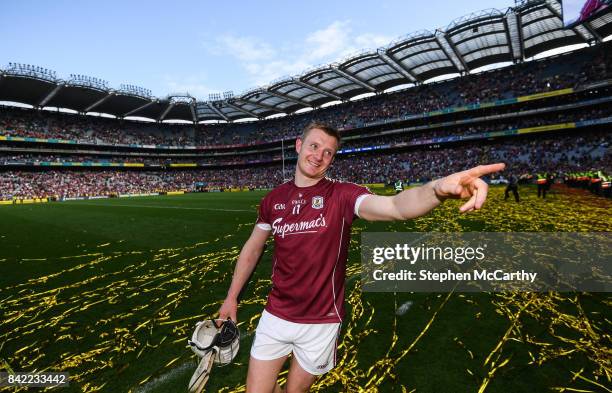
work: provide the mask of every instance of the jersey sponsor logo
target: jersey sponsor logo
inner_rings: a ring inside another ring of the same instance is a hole
[[[322,196],[316,196],[312,198],[312,202],[311,204],[312,208],[317,209],[322,209],[324,205],[324,200]]]
[[[273,221],[272,226],[273,235],[279,235],[282,239],[286,235],[290,235],[304,233],[316,233],[318,230],[318,228],[326,227],[326,223],[325,218],[321,213],[318,218],[308,221],[302,221],[294,223],[283,223],[283,217],[279,218]]]
[[[285,204],[281,203],[276,203],[278,204],[274,204],[274,210],[285,210],[286,207]]]

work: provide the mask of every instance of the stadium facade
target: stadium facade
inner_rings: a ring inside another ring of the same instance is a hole
[[[272,187],[290,176],[289,163],[296,157],[292,142],[308,122],[319,119],[340,128],[344,142],[331,175],[367,184],[382,184],[400,179],[410,182],[420,182],[485,161],[504,160],[514,174],[529,177],[538,172],[554,172],[560,177],[587,171],[610,173],[608,149],[612,94],[611,44],[603,40],[612,33],[612,9],[568,29],[564,28],[558,1],[528,1],[502,12],[492,9],[454,20],[446,29],[412,34],[375,51],[359,54],[344,61],[304,72],[300,77],[287,78],[237,96],[202,103],[187,95],[173,95],[163,99],[154,98],[148,90],[128,84],[112,90],[105,81],[76,74],[66,81],[44,68],[12,64],[0,76],[0,100],[31,104],[34,108],[58,107],[76,110],[79,115],[6,107],[0,110],[0,169],[3,173],[0,199],[74,198],[185,191]],[[573,52],[532,61],[524,60],[548,50],[583,42],[590,46]],[[477,67],[508,61],[510,66],[479,73],[470,73]],[[457,78],[429,84],[423,81],[448,74],[460,74]],[[91,111],[113,114],[117,119],[83,115]],[[392,93],[382,93],[388,88],[406,84],[415,86]],[[146,123],[129,120],[130,116],[148,117],[158,122]],[[379,93],[361,100],[351,101],[352,97],[368,92]],[[171,119],[186,120],[193,124],[172,125],[165,122]],[[252,116],[261,120],[245,123],[232,121]],[[318,107],[334,100],[344,103],[324,108]],[[264,119],[279,112],[291,115],[279,118]],[[227,120],[221,124],[202,124],[211,120]],[[305,108],[317,108],[305,113],[293,113]]]

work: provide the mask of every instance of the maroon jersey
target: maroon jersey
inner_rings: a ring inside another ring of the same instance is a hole
[[[257,224],[261,229],[271,230],[275,241],[272,276],[272,289],[269,295],[266,310],[277,317],[296,323],[320,323],[341,322],[344,317],[344,301],[345,275],[351,224],[356,216],[359,205],[365,196],[370,194],[368,189],[352,183],[346,183],[324,178],[311,187],[297,187],[293,181],[282,184],[269,193],[262,201]]]

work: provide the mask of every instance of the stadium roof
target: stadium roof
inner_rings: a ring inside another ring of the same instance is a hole
[[[172,94],[164,98],[153,98],[149,90],[125,84],[118,89],[110,89],[106,81],[81,75],[71,75],[68,80],[59,79],[54,72],[40,67],[17,64],[11,64],[0,72],[0,100],[29,104],[35,107],[55,107],[71,109],[82,113],[91,112],[106,113],[121,118],[131,116],[145,117],[159,121],[178,120],[197,122],[209,120],[232,121],[244,118],[261,118],[280,113],[288,114],[306,108],[314,108],[333,101],[344,101],[363,93],[380,93],[391,87],[422,82],[435,77],[456,73],[465,74],[478,67],[503,62],[519,62],[548,50],[574,44],[596,44],[612,33],[612,6],[595,18],[571,28],[565,28],[561,14],[561,3],[557,0],[529,0],[505,11],[490,9],[456,19],[443,29],[417,32],[401,38],[382,48],[359,53],[339,62],[305,71],[302,75],[282,78],[267,86],[250,90],[238,96],[210,101],[198,101],[187,94]]]

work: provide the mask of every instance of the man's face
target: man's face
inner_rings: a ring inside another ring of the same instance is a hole
[[[324,177],[325,173],[333,161],[335,155],[338,148],[338,144],[337,139],[316,128],[310,131],[304,140],[298,138],[296,142],[296,150],[298,154],[297,170],[303,175],[308,178],[317,179]]]

